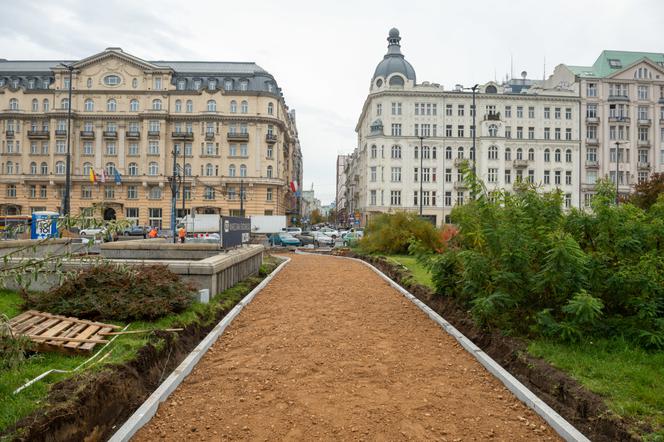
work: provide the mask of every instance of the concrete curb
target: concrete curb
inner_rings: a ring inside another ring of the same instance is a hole
[[[115,433],[108,442],[122,442],[127,441],[154,416],[160,403],[166,400],[171,393],[175,390],[191,371],[211,346],[225,330],[234,319],[275,276],[291,261],[289,257],[280,265],[236,305],[210,332],[155,391],[149,397]]]
[[[443,328],[446,332],[452,336],[492,374],[502,382],[517,398],[543,418],[564,440],[571,442],[589,442],[591,441],[507,371],[463,334],[424,303],[368,262],[355,258],[315,254],[319,256],[330,256],[334,258],[348,259],[357,261],[367,266],[429,316],[435,322]],[[314,254],[298,251],[297,254],[315,255]]]

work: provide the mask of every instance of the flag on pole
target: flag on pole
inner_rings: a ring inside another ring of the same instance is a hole
[[[114,178],[116,185],[121,185],[121,176],[117,169],[114,169]]]
[[[105,183],[106,181],[105,171],[106,170],[102,169],[100,175],[100,181],[101,183]]]
[[[96,176],[94,171],[91,167],[89,177],[91,183],[95,183],[96,181]]]
[[[298,186],[297,182],[293,181],[291,181],[290,184],[290,189],[295,193],[297,192],[299,187]]]

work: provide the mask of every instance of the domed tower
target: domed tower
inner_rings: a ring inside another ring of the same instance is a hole
[[[400,45],[401,39],[398,28],[392,28],[389,32],[388,39],[388,51],[381,62],[377,66],[372,79],[372,89],[386,86],[404,86],[407,81],[412,81],[414,85],[416,81],[416,76],[415,71],[411,64],[406,60],[401,52]]]

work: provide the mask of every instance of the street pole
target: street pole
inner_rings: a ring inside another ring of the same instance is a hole
[[[244,192],[243,185],[243,179],[241,179],[240,186],[240,216],[244,217],[244,204],[243,199],[244,201],[243,194],[243,190]]]
[[[422,181],[423,175],[423,142],[424,136],[419,136],[420,142],[420,150],[419,154],[420,158],[420,180],[419,203],[419,214],[421,218],[423,214],[423,179]]]
[[[620,146],[620,142],[616,141],[615,143],[616,147],[616,177],[615,175],[616,183],[616,205],[620,204],[619,203],[619,172]]]
[[[477,156],[476,145],[476,92],[479,85],[475,84],[472,88],[472,115],[473,119],[472,134],[472,164],[473,180],[477,179],[476,178],[476,160]],[[473,188],[472,194],[472,198],[475,199],[475,193]]]
[[[63,215],[67,216],[70,215],[71,182],[71,120],[72,98],[72,89],[73,65],[63,65],[68,69],[69,73],[68,101],[67,124],[66,172],[66,179],[64,192]]]
[[[177,243],[176,226],[176,216],[177,194],[178,187],[177,172],[177,150],[174,148],[172,152],[173,154],[173,173],[171,181],[172,198],[171,213],[171,229],[173,236],[173,243]]]

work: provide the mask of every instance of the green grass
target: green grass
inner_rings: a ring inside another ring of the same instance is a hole
[[[110,364],[121,364],[132,360],[140,349],[148,343],[158,346],[164,342],[150,333],[119,336],[107,349],[111,353],[102,363],[95,365],[94,361],[89,365],[75,373],[52,374],[15,395],[13,391],[23,384],[50,369],[71,370],[91,356],[71,356],[54,353],[35,354],[26,359],[17,369],[0,371],[0,432],[4,431],[23,417],[28,415],[44,405],[50,388],[53,384],[86,371],[98,370]],[[215,296],[208,304],[194,303],[183,312],[166,316],[152,322],[132,322],[127,330],[155,330],[167,328],[184,327],[196,323],[206,325],[214,323],[217,315],[222,311],[228,311],[262,280],[264,276],[254,276]],[[17,293],[9,291],[0,291],[0,312],[11,318],[20,312],[21,298]],[[263,272],[270,272],[279,264],[275,258],[267,257],[262,267]],[[126,323],[111,322],[124,327]]]
[[[646,423],[654,429],[655,433],[648,436],[648,440],[664,441],[664,352],[649,352],[633,346],[621,339],[606,339],[573,344],[568,344],[539,339],[529,343],[528,351],[535,356],[540,357],[569,374],[587,388],[605,398],[606,403],[612,411],[634,423]]]
[[[398,263],[408,268],[411,272],[415,281],[420,284],[428,287],[434,290],[434,287],[431,279],[431,275],[428,270],[418,263],[415,257],[407,255],[388,255],[387,259]]]

